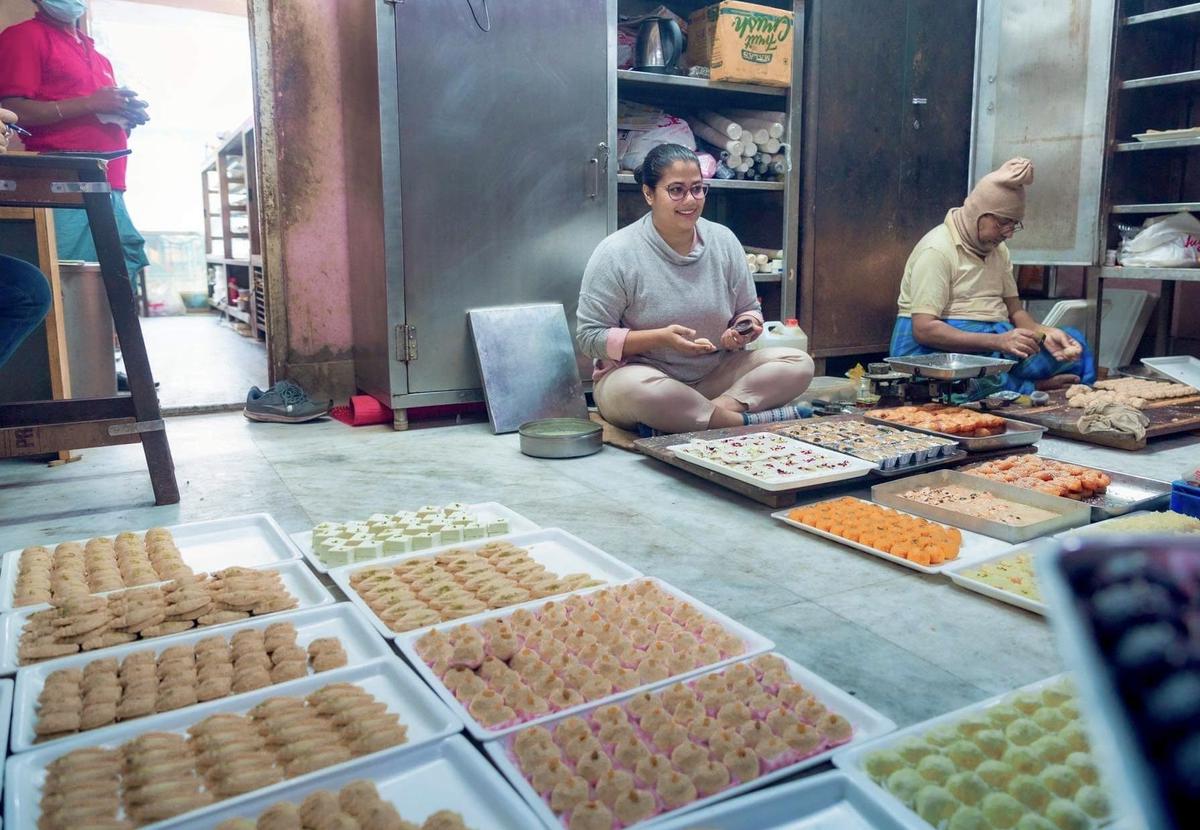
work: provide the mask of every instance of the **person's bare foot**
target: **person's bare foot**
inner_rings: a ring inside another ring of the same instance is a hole
[[[1065,388],[1072,385],[1080,383],[1080,377],[1072,374],[1058,374],[1035,382],[1035,389],[1042,391],[1052,391]]]

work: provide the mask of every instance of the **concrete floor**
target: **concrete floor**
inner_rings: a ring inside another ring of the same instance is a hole
[[[267,380],[267,357],[264,342],[237,334],[229,324],[214,313],[177,316],[142,318],[141,323],[154,376],[159,383],[160,404],[167,414],[244,402],[249,388],[254,385],[265,387]]]
[[[238,413],[174,418],[167,421],[183,499],[179,505],[155,509],[139,446],[84,450],[82,462],[56,468],[16,461],[0,462],[0,549],[257,511],[271,512],[289,532],[304,531],[320,520],[343,520],[427,503],[500,501],[546,527],[563,527],[651,575],[659,576],[775,640],[778,650],[830,679],[903,725],[940,714],[1062,670],[1049,628],[1040,617],[957,588],[944,577],[926,576],[776,524],[768,509],[657,462],[609,447],[589,459],[544,462],[520,455],[515,435],[494,437],[485,423],[396,433],[387,426],[351,429],[330,420],[298,426],[251,424]],[[1055,440],[1043,441],[1042,453],[1165,480],[1175,479],[1195,452],[1196,436],[1156,441],[1151,451],[1133,454]]]

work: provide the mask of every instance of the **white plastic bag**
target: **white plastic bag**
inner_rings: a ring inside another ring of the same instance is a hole
[[[628,147],[620,158],[620,168],[627,170],[635,170],[641,165],[649,151],[660,144],[673,143],[680,144],[693,150],[697,148],[691,128],[684,120],[668,114],[664,114],[655,128],[643,131],[630,131]]]
[[[1200,221],[1186,211],[1147,220],[1142,230],[1132,239],[1121,247],[1120,265],[1134,267],[1188,268],[1200,266]]]

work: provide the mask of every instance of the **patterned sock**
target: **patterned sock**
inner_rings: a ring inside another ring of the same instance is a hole
[[[807,405],[790,405],[755,413],[743,412],[743,421],[745,425],[763,424],[811,417],[812,409]]]

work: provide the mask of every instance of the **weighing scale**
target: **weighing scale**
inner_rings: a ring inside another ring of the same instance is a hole
[[[949,403],[952,395],[967,393],[971,380],[1006,372],[1018,362],[1013,360],[958,353],[939,353],[928,355],[886,358],[883,362],[869,364],[865,376],[870,384],[872,394],[879,396],[879,406],[891,406],[934,402]]]

